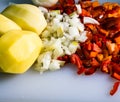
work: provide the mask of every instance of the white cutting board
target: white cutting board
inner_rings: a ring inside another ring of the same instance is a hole
[[[76,67],[73,65],[68,65],[66,66],[60,70],[53,72],[45,72],[44,74],[40,75],[39,72],[33,71],[32,69],[23,74],[19,75],[15,75],[5,74],[0,73],[0,102],[120,102],[120,88],[118,91],[114,96],[110,96],[109,93],[109,92],[112,87],[115,80],[113,79],[108,75],[98,71],[94,75],[88,76],[80,75],[80,76],[76,74]],[[31,1],[29,0],[0,0],[0,11],[1,11],[10,3],[8,2],[21,3],[31,3]],[[115,2],[120,2],[119,0],[115,0],[113,1]],[[107,1],[112,1],[114,0],[109,0]],[[105,0],[100,0],[103,1]]]

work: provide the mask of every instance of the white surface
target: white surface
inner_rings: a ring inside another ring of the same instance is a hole
[[[113,96],[111,96],[110,97],[109,92],[112,87],[114,80],[109,75],[102,73],[98,71],[98,72],[91,76],[86,76],[82,75],[78,76],[76,73],[76,69],[75,66],[71,65],[67,65],[67,66],[60,70],[53,72],[47,72],[42,75],[41,75],[37,72],[33,71],[32,69],[27,72],[24,74],[20,75],[16,75],[4,74],[0,73],[0,102],[79,102],[120,102],[120,87],[117,93]],[[9,1],[17,3],[30,3],[30,0],[0,0],[0,12],[7,5]],[[113,1],[118,1],[120,2],[119,0],[115,0]],[[109,0],[107,1],[111,1],[113,0]]]

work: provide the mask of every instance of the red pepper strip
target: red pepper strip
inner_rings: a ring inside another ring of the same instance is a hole
[[[82,64],[82,62],[79,57],[78,55],[74,54],[72,54],[71,57],[71,61],[72,63],[77,65],[78,68],[81,68]]]
[[[118,80],[120,80],[120,75],[118,73],[114,72],[111,74],[112,77]]]
[[[114,95],[117,91],[120,84],[120,82],[115,82],[112,89],[110,91],[110,95]]]
[[[84,67],[80,67],[82,68],[78,69],[77,73],[78,75],[82,74],[85,70],[85,68]]]
[[[83,70],[85,70],[82,64],[82,61],[81,60],[77,54],[72,54],[70,59],[71,63],[76,65],[78,69],[78,72],[76,73],[81,74],[85,71]]]

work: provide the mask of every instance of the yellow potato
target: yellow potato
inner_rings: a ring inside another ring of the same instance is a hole
[[[11,30],[13,31],[10,31],[4,34],[0,39],[0,67],[3,72],[10,73],[14,73],[18,74],[19,73],[23,73],[29,69],[35,61],[37,58],[41,50],[42,44],[42,42],[38,35],[36,33],[29,31],[15,30]]]
[[[1,14],[0,15],[0,35],[2,35],[7,32],[11,30],[21,30],[21,27],[19,26],[14,22],[8,18]]]
[[[45,28],[47,25],[47,23],[41,11],[35,6],[28,4],[13,4],[9,6],[4,10],[3,10],[2,14],[4,15],[18,24],[21,28],[25,30],[29,30],[35,32],[39,35]]]

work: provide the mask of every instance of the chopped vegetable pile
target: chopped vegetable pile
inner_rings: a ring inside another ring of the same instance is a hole
[[[106,2],[102,4],[101,4],[97,1],[85,0],[81,0],[76,4],[74,0],[59,0],[59,3],[58,3],[52,7],[48,8],[39,7],[43,12],[45,16],[48,23],[47,27],[41,35],[41,39],[43,40],[44,46],[43,50],[39,57],[38,58],[36,65],[36,69],[42,72],[49,69],[52,70],[58,69],[65,64],[70,63],[75,64],[77,67],[77,72],[79,75],[82,74],[89,75],[93,74],[97,71],[95,70],[100,70],[105,73],[109,75],[117,80],[114,85],[112,90],[110,91],[110,95],[114,95],[117,90],[120,83],[120,29],[120,6],[118,3],[114,3]]]

